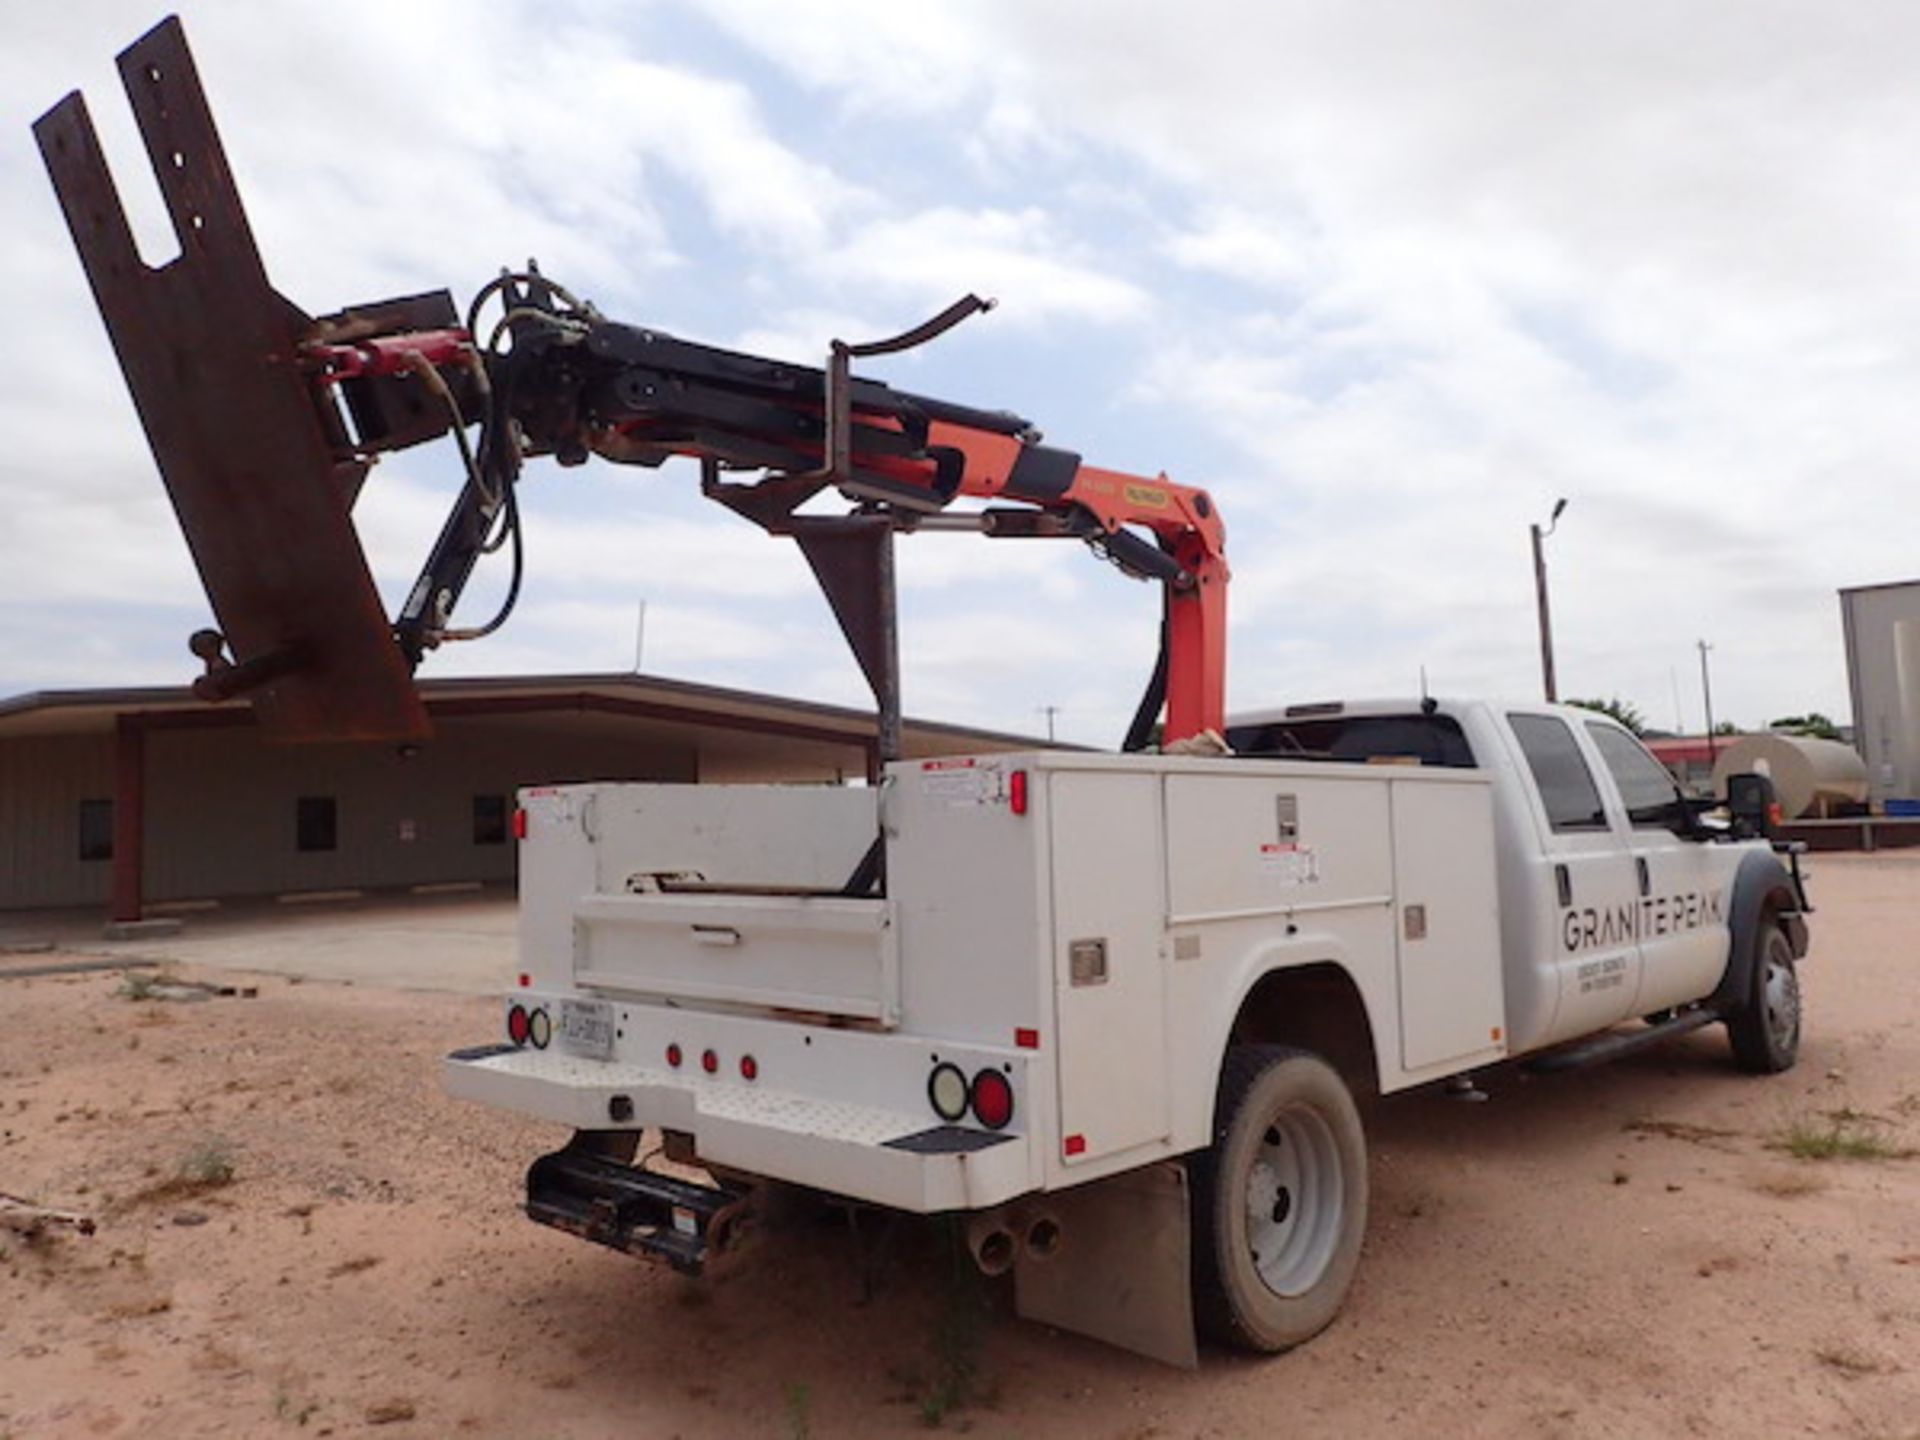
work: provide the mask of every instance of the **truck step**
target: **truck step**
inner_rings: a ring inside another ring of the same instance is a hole
[[[1525,1063],[1525,1069],[1539,1073],[1565,1071],[1614,1060],[1724,1019],[1724,1013],[1715,1006],[1703,1006],[1678,1013],[1664,1020],[1637,1030],[1614,1030],[1570,1046],[1550,1052]]]
[[[611,1160],[571,1146],[536,1159],[528,1171],[526,1212],[532,1219],[619,1251],[662,1260],[684,1274],[699,1275],[709,1252],[722,1249],[745,1196],[742,1191],[684,1181]]]

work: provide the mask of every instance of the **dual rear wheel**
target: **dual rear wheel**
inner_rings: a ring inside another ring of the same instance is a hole
[[[1270,1353],[1297,1346],[1331,1324],[1347,1295],[1360,1255],[1368,1208],[1367,1152],[1359,1114],[1345,1083],[1331,1066],[1310,1052],[1282,1046],[1242,1045],[1229,1050],[1219,1089],[1212,1147],[1190,1159],[1195,1316],[1202,1332],[1227,1345]]]

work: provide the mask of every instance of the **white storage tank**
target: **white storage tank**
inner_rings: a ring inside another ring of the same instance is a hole
[[[1836,804],[1864,802],[1868,794],[1867,771],[1859,754],[1848,745],[1835,741],[1779,734],[1755,734],[1732,739],[1719,750],[1713,772],[1714,793],[1726,795],[1728,775],[1754,771],[1768,776],[1774,785],[1784,816],[1790,820],[1811,814],[1825,817]]]

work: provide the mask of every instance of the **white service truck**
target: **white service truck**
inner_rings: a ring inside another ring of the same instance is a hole
[[[1753,804],[1731,825],[1705,821],[1633,735],[1601,714],[1555,706],[1432,702],[1301,706],[1245,718],[1228,730],[1231,758],[1038,751],[894,763],[878,787],[587,784],[522,792],[520,984],[503,1008],[503,1037],[445,1060],[451,1093],[570,1127],[573,1139],[531,1167],[526,1208],[535,1219],[691,1270],[727,1241],[758,1179],[910,1212],[963,1214],[983,1269],[1013,1272],[1019,1312],[1178,1363],[1195,1360],[1195,1330],[1258,1351],[1297,1345],[1333,1320],[1354,1275],[1367,1215],[1367,1155],[1357,1099],[1443,1081],[1520,1056],[1571,1065],[1721,1022],[1743,1069],[1778,1072],[1795,1061],[1807,908],[1797,868],[1778,859]],[[723,1177],[703,1186],[631,1164],[643,1130]],[[848,883],[878,827],[885,844],[885,897]]]
[[[522,792],[522,983],[503,1008],[504,1037],[446,1060],[452,1092],[571,1127],[574,1138],[529,1170],[528,1213],[593,1240],[695,1270],[728,1240],[759,1178],[904,1211],[964,1213],[982,1265],[1014,1273],[1020,1311],[1178,1362],[1194,1359],[1194,1327],[1258,1350],[1285,1349],[1329,1323],[1349,1286],[1366,1220],[1367,1167],[1355,1096],[1406,1090],[1525,1054],[1569,1064],[1722,1021],[1743,1067],[1779,1071],[1795,1058],[1806,906],[1797,878],[1764,841],[1765,781],[1735,787],[1732,825],[1710,828],[1626,731],[1585,712],[1475,704],[1298,707],[1226,727],[1227,529],[1207,489],[1088,464],[1018,414],[895,389],[850,367],[928,342],[992,303],[970,295],[905,333],[856,345],[835,339],[818,370],[614,321],[530,264],[482,284],[463,315],[443,290],[309,314],[270,285],[179,21],[168,18],[120,54],[119,68],[181,246],[164,267],[141,263],[82,95],[71,92],[34,124],[42,154],[220,628],[192,637],[205,700],[245,699],[268,740],[424,746],[435,729],[412,675],[431,653],[497,631],[522,591],[521,477],[526,462],[698,463],[701,494],[802,550],[875,696],[870,786],[845,788],[570,785]],[[1119,755],[1057,752],[902,761],[894,537],[955,529],[1001,540],[1074,540],[1163,594],[1159,658]],[[442,437],[452,437],[466,478],[397,614],[388,617],[354,527],[354,502],[378,457]],[[454,621],[475,567],[497,553],[512,567],[493,619]],[[632,1163],[646,1129],[715,1176],[697,1184]],[[1228,731],[1230,758],[1142,754],[1156,723],[1177,748]]]

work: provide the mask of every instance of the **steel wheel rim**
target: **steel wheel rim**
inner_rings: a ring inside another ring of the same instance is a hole
[[[1248,1247],[1254,1269],[1266,1287],[1282,1298],[1295,1298],[1308,1292],[1322,1277],[1336,1252],[1344,1222],[1345,1188],[1340,1153],[1332,1129],[1316,1111],[1301,1105],[1284,1109],[1271,1118],[1257,1146],[1248,1175],[1244,1200]]]
[[[1783,939],[1774,937],[1768,943],[1763,982],[1762,1004],[1767,1031],[1776,1048],[1783,1051],[1791,1047],[1797,1039],[1800,1023],[1800,1004],[1796,973]]]

